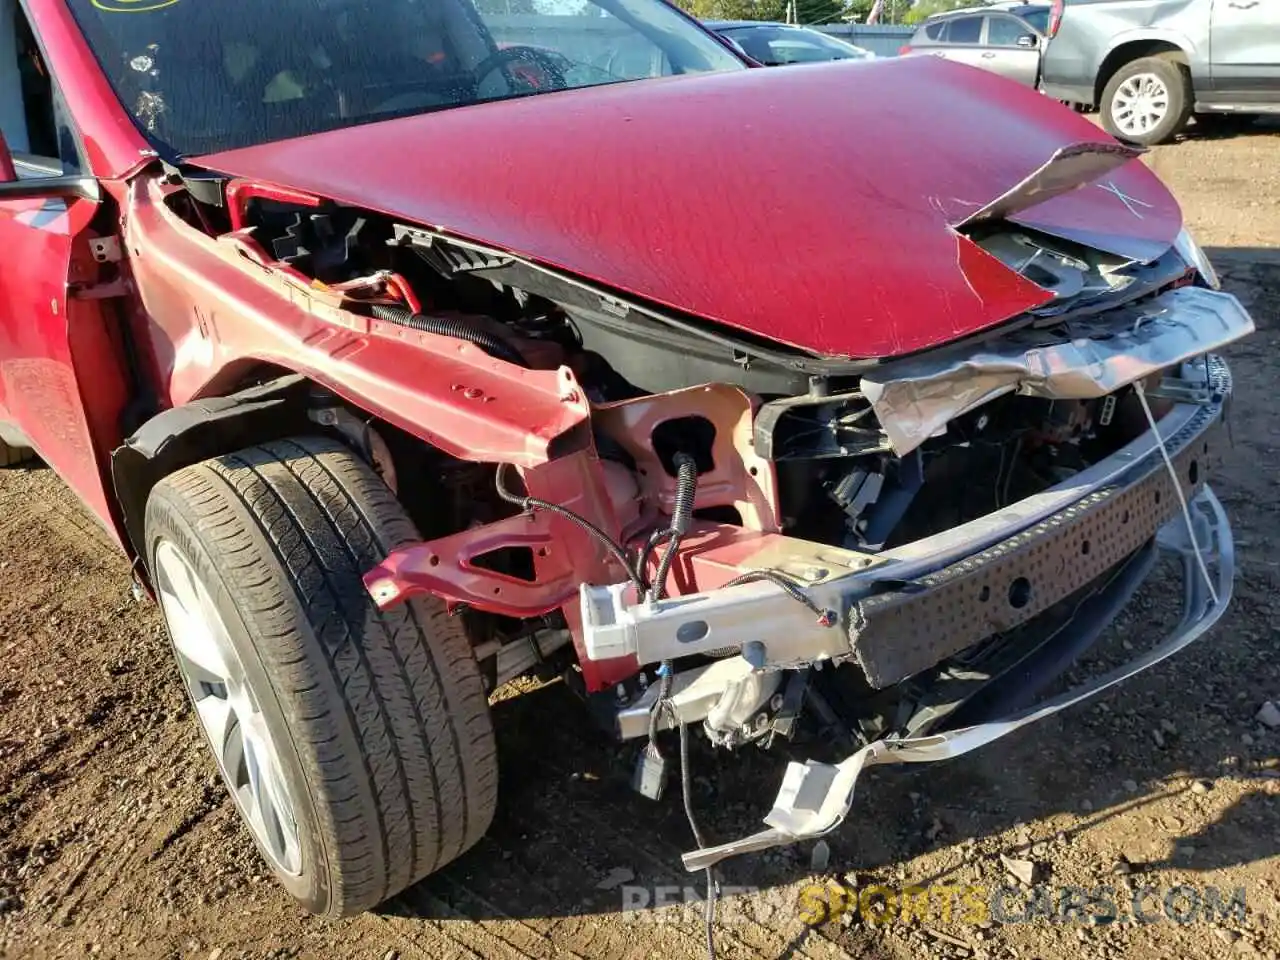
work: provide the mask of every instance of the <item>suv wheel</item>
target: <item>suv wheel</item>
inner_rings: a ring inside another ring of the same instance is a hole
[[[1178,62],[1160,57],[1148,57],[1125,64],[1108,80],[1101,99],[1102,120],[1107,131],[1119,139],[1146,146],[1167,142],[1185,127],[1191,114],[1193,102],[1189,69]]]
[[[371,602],[360,579],[388,550],[417,537],[411,522],[378,476],[340,443],[309,437],[269,443],[191,466],[163,479],[150,494],[146,512],[147,559],[187,692],[232,798],[262,855],[287,890],[312,912],[346,916],[374,906],[447,863],[479,840],[493,817],[497,785],[495,745],[480,674],[463,628],[438,601],[418,599],[382,613]]]

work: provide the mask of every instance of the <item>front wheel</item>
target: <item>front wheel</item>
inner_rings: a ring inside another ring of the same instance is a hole
[[[1159,57],[1137,59],[1123,66],[1108,80],[1101,99],[1102,121],[1108,132],[1119,139],[1145,146],[1160,144],[1170,140],[1185,128],[1191,115],[1193,104],[1191,77],[1187,67],[1175,61]]]
[[[466,635],[437,600],[415,600],[383,613],[373,605],[360,580],[364,572],[417,533],[390,491],[370,468],[337,442],[307,437],[264,444],[189,467],[163,479],[151,492],[146,511],[147,559],[187,692],[227,787],[261,854],[290,893],[312,912],[344,916],[372,907],[452,860],[479,840],[492,820],[497,788],[495,745],[481,678]]]

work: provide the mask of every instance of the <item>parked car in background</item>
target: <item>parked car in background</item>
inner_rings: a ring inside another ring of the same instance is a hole
[[[1041,34],[1046,34],[1052,8],[1049,3],[1036,3],[1025,0],[994,0],[994,2],[981,5],[981,11],[998,11],[1011,13],[1027,21]]]
[[[1042,62],[1043,92],[1057,99],[1098,108],[1105,128],[1116,137],[1145,146],[1168,141],[1184,128],[1194,113],[1198,122],[1215,122],[1222,118],[1251,119],[1262,113],[1280,113],[1280,4],[1275,0],[1074,0],[1065,6],[1057,0],[1047,33],[1050,38]]]
[[[848,59],[875,59],[875,54],[861,47],[813,29],[772,22],[746,21],[706,21],[704,25],[735,44],[751,58],[767,66],[774,66]]]
[[[904,54],[929,54],[964,63],[996,73],[1027,86],[1037,87],[1040,76],[1040,60],[1050,13],[1049,5],[1024,4],[1005,9],[969,8],[941,13],[927,19],[899,53]]]

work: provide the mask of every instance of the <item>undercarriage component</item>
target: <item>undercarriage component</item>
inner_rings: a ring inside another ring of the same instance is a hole
[[[337,430],[354,449],[360,452],[362,456],[374,469],[383,481],[393,492],[397,492],[398,486],[393,457],[382,435],[366,420],[362,420],[345,407],[335,405],[310,409],[307,414],[317,424]]]
[[[708,665],[676,673],[673,677],[669,699],[670,710],[664,708],[658,715],[658,730],[674,727],[673,716],[683,725],[709,719],[712,729],[723,734],[730,734],[749,721],[768,703],[778,690],[783,675],[757,671],[741,657],[726,657]],[[659,697],[659,684],[650,684],[644,693],[618,710],[615,731],[620,739],[633,739],[648,736],[650,719]]]
[[[812,762],[789,764],[772,811],[765,818],[767,829],[746,838],[684,854],[683,862],[689,872],[705,869],[728,858],[826,834],[838,827],[851,807],[858,778],[866,767],[889,763],[925,763],[960,756],[1087,699],[1172,656],[1205,633],[1223,615],[1231,599],[1235,568],[1233,543],[1225,512],[1210,490],[1205,487],[1190,506],[1195,535],[1188,530],[1182,516],[1175,517],[1159,531],[1159,547],[1181,558],[1184,586],[1183,620],[1164,641],[1129,663],[1050,700],[1001,719],[927,736],[875,740],[836,765]],[[1206,580],[1200,562],[1217,574]]]
[[[572,635],[566,630],[543,630],[531,635],[508,641],[493,640],[476,647],[474,651],[475,658],[484,666],[492,657],[492,667],[486,679],[490,690],[495,689],[529,671],[572,642]]]

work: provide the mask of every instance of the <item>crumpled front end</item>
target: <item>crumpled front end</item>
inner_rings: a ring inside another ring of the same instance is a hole
[[[856,664],[870,693],[905,682],[936,685],[907,720],[864,743],[841,763],[790,764],[763,833],[685,855],[687,869],[703,869],[728,856],[821,835],[837,827],[851,806],[855,784],[864,767],[885,763],[927,762],[958,756],[1084,700],[1167,658],[1200,636],[1221,617],[1231,597],[1234,567],[1230,526],[1207,481],[1232,387],[1225,362],[1206,354],[1170,368],[1142,394],[1148,407],[1156,397],[1177,398],[1152,430],[1064,482],[984,517],[866,559],[827,556],[811,571],[805,593],[827,615],[820,618],[768,581],[650,604],[627,604],[617,587],[583,587],[582,606],[589,656],[631,653],[644,662],[686,656],[740,643],[741,658],[755,672],[785,674],[790,670]],[[1183,602],[1181,622],[1165,639],[1128,664],[1043,703],[1026,702],[1093,643],[1151,572],[1161,552],[1180,560]],[[672,694],[681,722],[699,719],[708,703],[704,677],[693,673]],[[729,689],[749,671],[717,660],[703,672],[724,671]],[[1220,302],[1243,328],[1247,320],[1232,299]],[[1050,610],[1069,602],[1071,615],[1050,619]]]
[[[560,644],[572,638],[588,701],[620,739],[641,739],[679,724],[699,723],[715,744],[728,748],[790,736],[805,722],[839,723],[851,749],[844,762],[791,764],[763,833],[685,856],[691,871],[741,852],[822,834],[842,822],[861,769],[878,763],[927,761],[961,754],[1094,694],[1175,653],[1218,620],[1230,598],[1234,569],[1229,525],[1208,483],[1232,386],[1220,349],[1253,330],[1252,319],[1234,297],[1194,283],[1187,271],[1160,291],[1091,315],[1013,327],[1001,335],[877,366],[840,390],[816,381],[810,395],[765,399],[722,383],[593,404],[594,447],[521,471],[520,489],[498,472],[505,499],[527,509],[509,518],[395,552],[366,581],[383,606],[423,589],[465,607],[517,619],[563,616]],[[1185,615],[1165,641],[1115,672],[1041,704],[1034,697],[1094,642],[1150,573],[1162,551],[1181,558]],[[523,547],[534,559],[523,577],[487,568],[478,557]],[[636,785],[653,797],[662,785],[644,771],[645,750]],[[527,668],[549,653],[542,640],[528,641]]]
[[[1147,224],[1141,201],[1103,177],[1133,159],[1124,149],[1084,142],[1060,149],[1021,182],[948,227],[952,240],[1016,286],[1037,290],[1024,309],[990,329],[961,329],[945,342],[885,360],[849,360],[785,349],[605,291],[556,269],[423,228],[394,225],[394,242],[451,281],[464,276],[512,293],[520,318],[493,366],[512,373],[508,387],[491,398],[519,406],[521,377],[503,357],[558,367],[556,384],[576,426],[504,459],[476,455],[450,467],[455,532],[396,550],[365,577],[371,595],[384,608],[424,591],[467,613],[478,657],[494,686],[527,670],[564,667],[602,724],[621,740],[644,740],[634,784],[651,798],[663,792],[660,731],[694,723],[725,750],[788,738],[807,728],[849,747],[845,761],[790,765],[763,833],[685,857],[692,870],[736,853],[821,834],[840,824],[864,766],[954,757],[1094,694],[1179,650],[1218,620],[1230,598],[1233,570],[1230,529],[1208,482],[1232,386],[1220,350],[1253,330],[1253,321],[1234,296],[1219,291],[1210,266],[1174,217]],[[1044,703],[1036,698],[1096,640],[1149,575],[1162,552],[1182,559],[1183,621],[1165,641],[1124,668]],[[1084,193],[1083,210],[1106,192],[1133,215],[1134,228],[1104,236],[1044,209]],[[489,393],[458,382],[461,399],[488,403]]]

